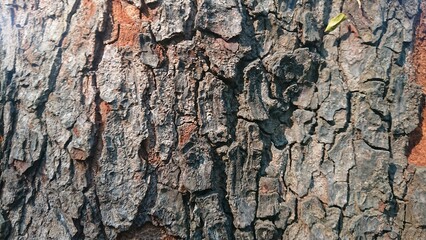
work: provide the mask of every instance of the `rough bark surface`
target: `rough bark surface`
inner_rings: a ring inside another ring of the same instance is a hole
[[[336,0],[63,0],[3,0],[0,4],[0,202],[0,239],[426,239],[426,164],[422,139],[421,110],[424,103],[422,90],[416,79],[424,83],[426,21],[421,12],[421,0],[361,0],[362,8],[356,1]],[[350,18],[329,34],[323,34],[328,20],[340,12],[346,13]]]

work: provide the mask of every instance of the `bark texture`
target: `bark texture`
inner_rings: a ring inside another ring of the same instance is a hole
[[[361,0],[362,8],[353,0],[63,0],[2,0],[0,4],[0,202],[0,239],[426,239],[426,161],[416,144],[422,139],[421,112],[423,101],[422,88],[416,84],[416,66],[426,62],[423,40],[414,37],[426,35],[426,20],[421,15],[421,0]],[[350,19],[328,35],[323,33],[328,20],[340,12],[346,13]],[[409,152],[416,152],[415,160],[408,161]],[[412,62],[414,48],[418,57]]]

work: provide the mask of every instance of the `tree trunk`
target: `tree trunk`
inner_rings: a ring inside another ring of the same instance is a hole
[[[0,239],[360,239],[426,239],[426,138],[426,121],[422,124],[423,92],[415,79],[426,81],[426,17],[421,12],[421,0],[361,0],[361,7],[356,1],[330,0],[65,0],[3,0],[0,4],[0,125],[1,193]],[[323,33],[328,21],[342,11],[349,18],[331,33]]]

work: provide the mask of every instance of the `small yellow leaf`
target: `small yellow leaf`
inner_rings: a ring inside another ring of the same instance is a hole
[[[338,27],[340,23],[347,19],[347,16],[345,14],[341,13],[339,13],[339,14],[331,19],[330,20],[325,30],[326,33],[330,32],[334,30]]]

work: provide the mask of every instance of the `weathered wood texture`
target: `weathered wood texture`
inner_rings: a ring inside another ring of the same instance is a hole
[[[0,7],[0,202],[0,239],[320,239],[426,239],[426,162],[417,145],[422,139],[420,119],[423,100],[422,89],[415,82],[425,70],[426,58],[422,46],[426,23],[420,7],[421,0],[361,0],[362,8],[353,0],[56,0],[1,0]],[[350,18],[330,34],[324,34],[326,22],[340,12],[346,13]]]

